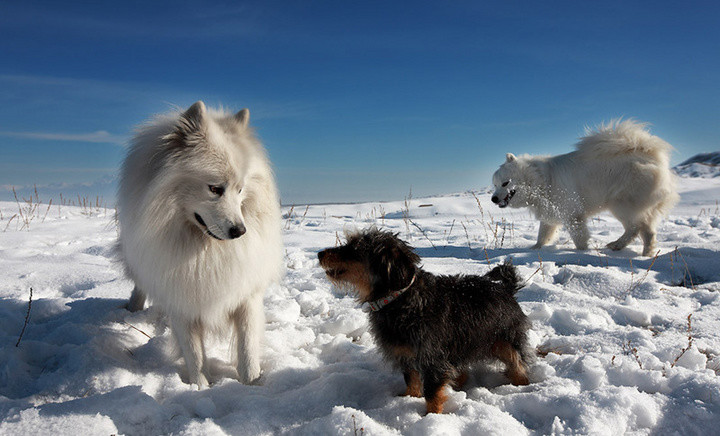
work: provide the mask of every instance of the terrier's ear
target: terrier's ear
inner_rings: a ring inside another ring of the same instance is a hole
[[[241,110],[234,115],[234,119],[238,126],[243,129],[247,128],[249,121],[250,111],[246,108]]]
[[[512,153],[507,153],[506,156],[506,161],[508,162],[512,162],[517,160],[517,157]]]

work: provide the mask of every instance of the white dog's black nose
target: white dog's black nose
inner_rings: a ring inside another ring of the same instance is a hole
[[[491,199],[492,202],[496,204],[499,203],[499,198],[495,195],[493,195]]]
[[[235,239],[238,238],[246,233],[246,227],[242,224],[231,227],[228,231],[228,234],[231,239]]]

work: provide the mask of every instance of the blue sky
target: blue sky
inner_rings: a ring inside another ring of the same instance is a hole
[[[10,185],[22,190],[36,183],[46,195],[113,195],[113,181],[133,127],[152,114],[201,99],[210,105],[251,109],[251,118],[273,161],[284,203],[403,199],[411,189],[415,196],[479,189],[490,184],[490,176],[507,152],[545,154],[568,152],[585,127],[623,115],[651,122],[653,132],[676,146],[673,164],[699,152],[719,150],[720,131],[720,5],[716,2],[579,2],[575,1],[513,2],[268,1],[250,2],[75,1],[71,2],[0,2],[0,199],[11,196]]]

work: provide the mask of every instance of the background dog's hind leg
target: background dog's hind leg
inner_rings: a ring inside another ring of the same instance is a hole
[[[146,301],[146,297],[145,293],[140,290],[136,285],[133,290],[130,298],[126,306],[127,310],[134,312],[142,310]]]
[[[643,241],[643,256],[654,256],[657,246],[655,226],[655,222],[648,223],[646,222],[641,225],[640,234]]]
[[[522,359],[521,353],[512,346],[509,342],[502,340],[498,340],[493,345],[490,352],[507,366],[506,374],[514,385],[525,385],[529,384],[529,381],[525,364]]]
[[[541,222],[538,234],[537,243],[531,248],[538,249],[554,241],[557,233],[558,225],[544,222]]]
[[[235,329],[236,338],[237,368],[239,380],[243,383],[248,384],[258,379],[261,374],[260,361],[261,347],[261,343],[264,333],[265,318],[263,304],[263,296],[261,292],[259,295],[254,295],[240,306],[233,314],[233,321]]]
[[[173,334],[177,341],[182,353],[188,373],[189,383],[197,384],[200,389],[209,385],[206,377],[203,372],[206,356],[203,341],[203,330],[202,326],[198,321],[190,322],[182,321],[173,321],[171,326]]]
[[[621,221],[625,230],[623,234],[617,240],[607,244],[607,247],[615,251],[624,249],[628,245],[635,239],[640,231],[640,226],[635,223],[623,220]]]

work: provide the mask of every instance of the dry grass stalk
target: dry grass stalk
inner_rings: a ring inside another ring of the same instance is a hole
[[[446,238],[446,244],[449,244],[449,239],[453,230],[454,226],[456,220],[454,219],[452,220],[451,226],[447,234],[445,240]]]
[[[23,224],[19,229],[20,230],[26,229],[29,231],[30,224],[34,218],[38,215],[37,211],[40,204],[39,195],[36,186],[34,189],[34,199],[32,193],[28,199],[23,197],[22,204],[20,201],[14,187],[12,189],[16,203],[18,207],[19,219]]]
[[[152,337],[145,332],[131,324],[128,323],[124,321],[120,321],[124,324],[139,332],[145,336],[150,339],[152,339]]]
[[[28,303],[28,307],[26,315],[22,329],[18,339],[15,346],[18,347],[24,334],[29,321],[31,309],[33,292],[33,288],[31,286],[30,289],[30,294]]]
[[[542,272],[543,277],[543,281],[545,281],[543,266],[543,262],[541,257],[539,253],[538,254],[539,262],[539,267],[526,279],[525,280],[525,284],[529,283],[530,279],[539,272]]]
[[[503,218],[502,221],[502,232],[500,244],[500,248],[502,248],[504,245],[505,236],[507,228],[507,223],[505,218]]]
[[[471,192],[471,193],[474,198],[476,202],[483,221],[484,221],[484,210],[478,197],[475,192]]]
[[[552,347],[544,345],[541,345],[536,348],[536,354],[541,357],[545,357],[549,354],[551,353],[555,354],[560,355],[564,354],[564,350],[563,347],[558,346]]]
[[[681,350],[680,354],[676,357],[671,365],[671,368],[675,366],[680,358],[691,348],[693,343],[692,328],[691,321],[692,313],[687,316],[687,325],[688,343],[686,347]]]
[[[636,288],[646,280],[648,275],[650,271],[657,259],[660,253],[659,249],[656,254],[653,258],[651,263],[640,280],[633,284],[634,268],[631,272],[631,280],[630,285],[627,291],[626,290],[626,295],[630,295]],[[631,267],[632,269],[632,259],[630,259]]]
[[[286,230],[290,228],[292,217],[293,219],[294,210],[295,206],[293,205],[292,205],[285,217],[286,218],[286,222],[285,227]]]
[[[360,434],[362,436],[364,433],[364,428],[362,427],[358,429],[358,428],[357,427],[356,419],[355,415],[351,415],[353,423],[353,432],[354,436],[358,436],[358,434]],[[360,433],[358,433],[358,430],[359,430]]]
[[[623,353],[627,355],[633,355],[641,370],[643,368],[642,364],[639,358],[639,354],[637,348],[632,346],[630,339],[629,341],[628,339],[627,344],[623,344]]]
[[[14,219],[18,217],[18,214],[14,214],[8,221],[3,231],[4,232],[6,232],[10,224]]]
[[[685,285],[685,277],[689,278],[690,283],[690,287],[694,290],[696,289],[692,279],[688,265],[684,257],[677,247],[676,247],[675,251],[680,257],[683,262],[685,269],[685,274],[683,278],[683,285]]]
[[[41,222],[44,222],[49,212],[52,205],[52,199],[49,200],[48,206],[44,215]]]
[[[471,244],[468,232],[466,227],[463,221],[460,222],[464,230],[466,236],[467,244],[468,248],[470,252],[472,251],[471,246]]]
[[[409,236],[410,234],[410,229],[409,222],[410,218],[409,207],[409,199],[406,197],[404,200],[403,208],[401,208],[402,217],[406,227],[406,232]]]
[[[307,205],[305,210],[302,216],[300,221],[301,223],[305,220],[309,209],[309,205]]]
[[[428,236],[424,230],[417,224],[409,218],[408,217],[409,222],[421,232],[421,234],[425,237],[434,249],[438,249],[437,248],[430,238]]]

